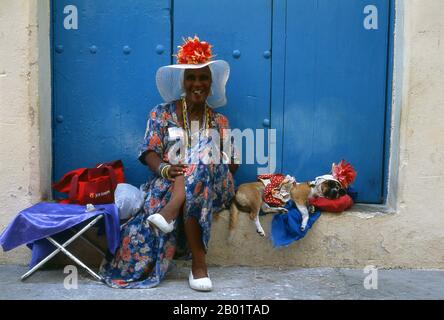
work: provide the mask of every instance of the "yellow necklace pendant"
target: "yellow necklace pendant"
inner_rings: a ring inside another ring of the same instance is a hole
[[[189,122],[188,115],[187,106],[185,98],[182,98],[182,111],[183,125],[186,137],[185,138],[186,147],[188,150],[188,148],[191,144],[191,135]],[[209,126],[209,110],[207,104],[205,104],[204,117],[205,117],[203,122],[205,127],[204,133],[208,132]]]

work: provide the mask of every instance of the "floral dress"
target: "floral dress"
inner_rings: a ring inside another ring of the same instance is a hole
[[[143,210],[131,219],[121,231],[121,245],[112,259],[105,259],[100,268],[100,273],[107,285],[117,288],[148,288],[157,286],[167,273],[175,254],[179,239],[177,235],[179,219],[176,219],[175,231],[165,234],[158,230],[150,228],[147,217],[160,211],[170,200],[173,184],[169,181],[156,175],[142,186],[147,195]],[[234,195],[234,181],[227,164],[217,162],[212,164],[201,160],[202,154],[212,150],[212,139],[201,131],[190,138],[197,139],[197,143],[188,146],[186,158],[190,163],[184,177],[185,185],[185,202],[183,216],[184,222],[189,216],[197,219],[201,227],[202,241],[207,251],[210,234],[212,215],[229,206],[230,202]],[[147,151],[155,151],[163,161],[169,162],[172,148],[178,141],[170,138],[174,129],[181,128],[176,111],[176,102],[157,105],[150,113],[143,145],[139,155],[139,160],[145,164],[144,157]],[[226,140],[229,127],[227,118],[209,108],[207,114],[209,127],[220,133],[222,139]]]

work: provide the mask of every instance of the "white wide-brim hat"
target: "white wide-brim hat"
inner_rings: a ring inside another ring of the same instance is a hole
[[[214,60],[199,64],[176,64],[164,66],[159,68],[156,74],[156,84],[159,92],[164,101],[168,103],[180,99],[185,93],[183,86],[184,74],[185,69],[199,69],[208,66],[210,67],[212,78],[212,84],[210,94],[207,99],[208,105],[213,108],[217,108],[225,105],[227,101],[226,97],[225,88],[229,77],[230,69],[229,64],[223,60]]]

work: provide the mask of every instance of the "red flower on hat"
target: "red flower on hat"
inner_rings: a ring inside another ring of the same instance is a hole
[[[196,36],[193,38],[189,37],[186,39],[184,39],[184,43],[182,46],[178,46],[179,50],[176,56],[178,64],[199,64],[208,62],[213,57],[211,49],[212,47],[208,42],[202,41]]]
[[[343,160],[337,165],[333,162],[332,169],[332,173],[333,177],[339,181],[342,185],[345,189],[346,188],[355,180],[357,174],[354,168],[348,163],[344,160]]]

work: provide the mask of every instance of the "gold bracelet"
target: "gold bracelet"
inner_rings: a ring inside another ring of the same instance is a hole
[[[163,166],[160,172],[160,176],[165,179],[166,179],[165,175],[165,171],[164,173],[166,167],[168,166],[166,165],[164,166]]]
[[[171,165],[168,165],[165,174],[166,172],[166,176],[169,181],[171,178],[171,176],[169,174],[169,170],[171,167]]]
[[[161,176],[165,179],[171,179],[171,177],[169,175],[168,171],[171,166],[172,165],[167,165],[162,169],[161,174]]]
[[[163,171],[165,170],[166,165],[161,168],[163,169],[160,169],[160,173],[159,173],[161,177],[165,179],[165,176]]]

